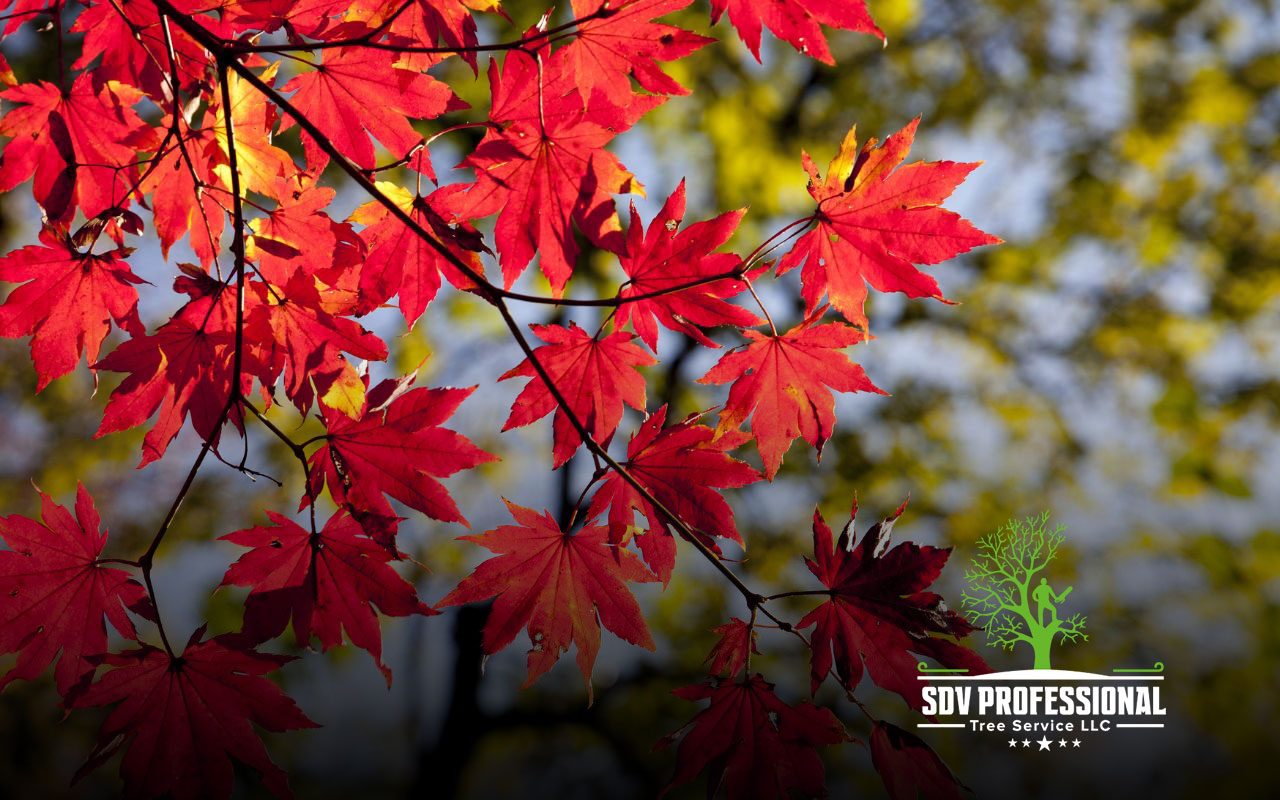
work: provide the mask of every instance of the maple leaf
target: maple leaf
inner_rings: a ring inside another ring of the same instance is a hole
[[[216,171],[218,152],[218,145],[214,135],[206,126],[198,125],[183,131],[181,140],[159,155],[159,161],[140,183],[140,191],[151,196],[155,232],[159,238],[163,257],[167,259],[170,248],[185,235],[190,234],[190,246],[206,270],[215,260],[225,222],[225,211],[218,198],[220,192],[226,192]],[[202,121],[204,116],[196,116],[197,122]]]
[[[237,163],[242,188],[261,193],[286,204],[289,191],[300,187],[292,181],[280,179],[296,174],[297,170],[291,157],[272,143],[272,131],[278,120],[278,112],[263,93],[233,72],[228,77],[228,89],[236,149]],[[215,119],[213,134],[224,157],[216,170],[223,186],[231,186],[226,113],[220,94],[211,116]],[[274,62],[257,77],[269,86],[273,85],[280,62]]]
[[[169,53],[173,54],[172,70],[176,70],[180,89],[193,91],[204,78],[211,63],[207,52],[178,26],[164,26],[154,3],[120,0],[119,2],[85,4],[85,8],[77,17],[70,31],[84,34],[79,57],[72,65],[73,69],[89,69],[99,81],[112,80],[140,88],[162,108],[172,103],[171,72]],[[185,12],[196,13],[204,9],[196,0],[179,0],[176,5]]]
[[[175,280],[175,289],[187,292],[193,298],[153,334],[132,337],[98,362],[93,368],[130,373],[111,393],[95,438],[141,425],[159,409],[154,427],[144,436],[140,468],[161,457],[189,415],[196,432],[206,441],[218,436],[217,425],[232,389],[236,322],[235,291],[192,266],[182,265],[185,275]],[[255,347],[244,348],[240,390],[246,395],[254,374],[270,374],[254,357]],[[228,419],[239,428],[243,426],[239,406],[233,405]],[[253,314],[252,295],[246,296],[246,314]]]
[[[15,31],[25,22],[44,19],[43,17],[32,13],[47,9],[49,5],[49,0],[5,0],[4,5],[0,7],[8,11],[3,28],[3,36],[6,37]]]
[[[366,515],[371,515],[367,531],[385,547],[394,547],[385,529],[371,522],[396,517],[384,494],[434,519],[467,524],[445,487],[437,479],[498,459],[460,434],[440,426],[476,388],[418,388],[390,397],[394,381],[385,381],[369,393],[364,409],[355,419],[325,407],[324,413],[327,430],[325,444],[310,457],[312,493],[317,496],[326,483],[335,502],[348,508],[363,525]]]
[[[821,25],[873,35],[887,42],[882,31],[877,27],[867,11],[865,0],[711,0],[713,25],[727,9],[731,22],[754,57],[759,61],[762,27],[767,27],[777,36],[790,44],[799,52],[828,64],[835,64]]]
[[[103,657],[104,663],[113,667],[76,700],[76,708],[117,704],[103,723],[95,749],[77,775],[77,780],[125,747],[120,769],[129,796],[148,798],[171,796],[177,800],[230,797],[234,783],[232,757],[260,772],[267,787],[277,796],[291,797],[285,773],[272,762],[252,723],[273,732],[316,727],[275,684],[263,676],[294,659],[225,646],[218,637],[201,643],[204,629],[197,629],[179,657],[150,646]]]
[[[345,370],[346,362],[340,354],[344,352],[365,360],[386,360],[388,352],[382,340],[350,319],[329,314],[321,306],[321,298],[313,277],[297,272],[279,295],[263,284],[254,284],[253,288],[259,299],[245,325],[246,333],[265,345],[262,359],[275,367],[282,366],[285,379],[285,391],[301,412],[307,413],[316,392],[323,396]]]
[[[816,748],[852,739],[830,710],[804,702],[792,707],[776,697],[773,686],[756,675],[742,681],[697,685],[674,690],[676,696],[691,701],[710,699],[710,705],[679,730],[659,741],[658,748],[668,746],[684,731],[677,750],[675,775],[662,793],[690,781],[705,769],[708,773],[708,799],[723,790],[726,798],[762,800],[791,797],[794,789],[809,797],[825,796],[824,769]]]
[[[861,681],[864,661],[874,683],[902,695],[913,708],[922,708],[921,683],[917,680],[919,659],[909,653],[932,657],[946,667],[965,668],[973,675],[990,671],[984,661],[972,651],[930,633],[962,637],[975,630],[963,617],[946,608],[941,596],[924,590],[938,578],[951,550],[903,542],[889,549],[891,529],[906,507],[906,500],[892,515],[875,525],[853,547],[854,517],[858,508],[855,501],[850,520],[833,546],[832,532],[816,509],[813,522],[814,558],[805,560],[810,570],[831,593],[831,598],[808,613],[797,625],[797,629],[815,628],[812,638],[811,687],[814,692],[834,665],[838,681],[850,691]]]
[[[696,423],[696,415],[664,429],[667,409],[664,405],[644,422],[628,444],[627,459],[623,464],[628,473],[649,491],[656,500],[714,549],[713,536],[744,544],[729,506],[717,489],[743,487],[761,479],[759,472],[729,456],[727,452],[739,442],[730,436],[717,438],[713,429]],[[666,584],[674,566],[676,545],[670,520],[615,471],[610,471],[593,497],[588,513],[593,517],[607,510],[614,543],[624,542],[626,529],[633,523],[635,510],[643,513],[650,528],[635,537],[648,565]]]
[[[11,137],[0,160],[0,191],[8,191],[34,175],[34,194],[51,222],[70,222],[77,207],[90,219],[113,207],[124,205],[134,190],[136,146],[143,144],[142,137],[154,133],[131,108],[142,99],[141,91],[115,81],[98,82],[90,72],[82,72],[66,94],[54,83],[42,82],[22,84],[0,93],[0,97],[17,104],[0,121],[0,135]]]
[[[600,625],[627,641],[650,650],[656,649],[640,609],[625,582],[651,582],[657,580],[633,553],[609,544],[606,526],[589,526],[571,535],[564,532],[548,511],[541,514],[503,499],[517,524],[501,526],[481,535],[462,537],[499,555],[482,563],[437,605],[445,607],[495,599],[483,636],[484,653],[493,654],[510,644],[521,629],[526,629],[532,646],[527,659],[528,673],[525,688],[546,672],[573,643],[577,646],[577,663],[591,693],[590,676],[600,645]]]
[[[421,137],[409,123],[407,118],[431,119],[447,111],[466,107],[447,86],[424,73],[399,67],[394,54],[370,48],[349,47],[328,50],[315,71],[298,75],[283,87],[284,92],[295,91],[290,100],[329,140],[339,152],[363,169],[372,169],[375,165],[370,133],[396,157],[405,154],[421,141]],[[304,133],[303,140],[309,168],[317,172],[329,159],[308,134]],[[288,117],[281,126],[282,132],[296,123]]]
[[[886,722],[877,721],[870,737],[870,748],[873,765],[883,780],[891,800],[917,800],[921,793],[929,800],[961,800],[960,789],[970,790],[962,784],[925,742],[913,734]]]
[[[489,69],[492,98],[491,119],[506,124],[490,129],[475,150],[459,165],[475,169],[475,182],[445,186],[438,193],[438,209],[455,220],[468,221],[496,214],[495,237],[505,287],[510,288],[537,252],[541,269],[558,298],[571,276],[578,251],[572,230],[574,223],[597,246],[615,248],[620,227],[610,195],[633,192],[643,195],[643,188],[604,146],[666,98],[655,96],[635,96],[625,108],[613,105],[600,93],[584,97],[573,85],[562,59],[551,59],[541,76],[531,59],[522,54],[505,59],[501,73],[495,59]]]
[[[819,456],[835,425],[834,398],[830,390],[845,392],[863,391],[884,394],[867,377],[863,369],[839,351],[863,340],[863,334],[842,323],[818,324],[827,307],[822,307],[783,335],[768,335],[747,329],[742,332],[751,341],[745,348],[728,352],[697,382],[715,384],[733,382],[719,425],[721,431],[737,428],[749,415],[752,419],[752,432],[763,461],[765,476],[772,481],[793,439],[802,437],[817,449]]]
[[[351,643],[370,653],[390,686],[392,673],[381,661],[382,641],[374,605],[386,616],[430,615],[436,613],[418,600],[416,590],[389,565],[391,557],[383,547],[360,535],[361,525],[346,514],[333,515],[316,536],[284,516],[267,511],[273,525],[240,530],[219,538],[252,549],[229,567],[221,584],[253,587],[246,602],[245,629],[252,640],[263,641],[280,635],[291,620],[300,645],[317,635],[324,651],[341,644],[344,628]]]
[[[734,678],[746,669],[752,653],[759,654],[756,644],[757,634],[754,627],[740,619],[733,617],[730,622],[716,628],[711,631],[721,637],[714,646],[706,660],[711,662],[709,672],[713,675],[718,675],[729,678]]]
[[[303,273],[330,282],[338,282],[343,272],[355,269],[365,255],[363,242],[349,224],[335,222],[323,211],[332,201],[336,193],[333,189],[316,185],[314,176],[300,176],[276,181],[272,194],[280,199],[278,206],[265,216],[253,220],[250,224],[253,231],[245,257],[256,262],[259,274],[276,286],[285,287],[296,274]]]
[[[31,335],[30,349],[38,378],[38,392],[54,379],[72,371],[84,353],[91,364],[96,361],[112,320],[121,328],[137,336],[145,332],[137,313],[138,295],[134,285],[146,282],[134,275],[122,259],[133,251],[125,247],[97,255],[77,250],[65,232],[46,226],[39,235],[43,245],[32,245],[12,252],[0,259],[0,280],[24,284],[12,290],[0,308],[0,336],[12,338]]]
[[[268,32],[273,32],[283,28],[292,35],[299,34],[315,38],[324,38],[334,29],[333,19],[349,9],[359,7],[359,3],[353,4],[347,0],[312,0],[302,3],[291,0],[225,0],[221,10],[226,16],[231,30],[237,33],[249,30]]]
[[[572,412],[598,443],[604,443],[612,436],[622,417],[624,403],[643,412],[646,403],[645,382],[637,368],[656,364],[657,360],[633,343],[633,333],[615,332],[602,338],[590,336],[574,322],[567,328],[557,325],[534,325],[530,328],[546,345],[534,349],[534,356],[566,400]],[[581,438],[527,358],[499,378],[532,377],[513,404],[503,431],[530,424],[555,410],[553,456],[554,467],[558,468],[572,456],[581,442]]]
[[[366,296],[366,304],[374,306],[395,295],[399,295],[399,308],[408,326],[412,327],[439,290],[443,273],[456,288],[465,289],[474,285],[416,233],[396,218],[380,202],[372,201],[354,210],[350,219],[365,226],[360,235],[368,243],[369,254],[363,263],[360,279],[361,290]],[[483,266],[476,251],[486,249],[479,242],[479,235],[468,226],[462,231],[451,230],[426,199],[411,193],[393,183],[379,181],[376,187],[424,229],[430,231],[461,261],[482,275]]]
[[[506,17],[501,9],[499,0],[420,0],[404,8],[403,0],[357,0],[350,7],[344,18],[348,20],[361,20],[370,30],[385,29],[389,41],[417,46],[439,43],[446,47],[461,49],[460,55],[474,70],[476,66],[477,25],[471,11],[494,12]],[[435,62],[437,55],[405,53],[403,63],[413,68],[425,68]],[[385,23],[391,15],[395,15],[389,26]]]
[[[618,294],[623,299],[659,292],[667,292],[654,297],[624,303],[618,307],[616,317],[618,326],[631,322],[636,331],[651,349],[657,349],[657,321],[670,329],[690,335],[706,347],[719,347],[702,332],[701,326],[730,325],[740,327],[760,324],[760,320],[749,311],[723,300],[745,291],[746,283],[728,277],[675,291],[676,287],[732,272],[742,260],[732,253],[711,253],[731,236],[746,211],[742,210],[725,213],[712,220],[695,223],[677,233],[677,228],[685,213],[685,184],[683,179],[645,232],[633,203],[623,252],[618,259],[629,280]]]
[[[850,130],[823,180],[807,153],[802,156],[809,179],[808,190],[818,204],[814,228],[799,238],[790,252],[778,262],[779,275],[802,263],[803,296],[808,309],[816,308],[825,293],[834,307],[852,323],[864,329],[868,326],[864,310],[868,284],[882,292],[903,292],[909,296],[943,298],[937,282],[913,264],[936,264],[978,246],[1001,243],[1000,239],[980,231],[964,218],[939,206],[979,163],[917,162],[899,168],[911,147],[919,121],[918,117],[900,131],[888,137],[881,146],[872,138],[858,151],[855,128]]]
[[[136,640],[136,632],[124,608],[152,617],[145,589],[124,570],[103,565],[99,560],[108,535],[100,529],[99,513],[83,484],[77,486],[75,516],[40,491],[42,523],[19,515],[0,517],[0,536],[11,549],[0,554],[0,653],[19,653],[15,666],[0,678],[0,689],[16,679],[34,680],[57,658],[54,676],[59,693],[67,699],[78,685],[86,683],[96,668],[90,657],[106,653],[108,644],[104,618],[122,635]]]
[[[625,106],[633,95],[628,75],[633,75],[643,88],[652,93],[687,95],[689,91],[663,72],[656,62],[677,60],[716,40],[674,26],[651,22],[655,19],[689,6],[692,0],[640,0],[617,6],[612,3],[606,15],[578,23],[575,39],[555,55],[568,61],[567,68],[585,93],[598,87],[612,103]],[[572,0],[574,18],[581,19],[599,13],[608,0]]]

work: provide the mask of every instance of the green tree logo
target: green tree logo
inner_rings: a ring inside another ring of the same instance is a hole
[[[972,621],[986,630],[989,645],[1002,647],[1010,651],[1020,642],[1027,642],[1034,651],[1034,669],[1050,669],[1050,651],[1056,636],[1059,644],[1087,640],[1087,634],[1083,633],[1086,617],[1077,614],[1066,620],[1060,618],[1057,606],[1065,601],[1073,587],[1069,586],[1060,592],[1055,592],[1045,578],[1037,576],[1057,555],[1065,527],[1060,525],[1052,532],[1048,531],[1048,511],[1022,521],[1011,520],[997,532],[978,540],[978,552],[965,576],[971,588],[963,593],[963,606],[969,611]]]

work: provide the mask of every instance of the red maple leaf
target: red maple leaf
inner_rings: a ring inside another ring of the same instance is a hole
[[[188,293],[193,298],[153,334],[132,337],[94,365],[95,368],[130,373],[111,393],[95,438],[143,424],[159,409],[155,425],[144,437],[140,468],[161,457],[189,415],[196,432],[207,441],[218,435],[217,423],[228,401],[232,387],[235,344],[235,289],[219,282],[192,265],[181,265],[185,274],[175,281],[175,289]],[[270,373],[253,360],[254,348],[245,347],[240,390],[247,394],[253,375]],[[238,428],[243,427],[238,405],[232,407],[229,418]]]
[[[794,438],[802,437],[820,452],[833,431],[835,420],[833,390],[844,392],[862,391],[885,394],[871,383],[862,368],[839,351],[865,339],[862,333],[842,323],[817,324],[827,308],[823,307],[783,335],[769,335],[746,329],[742,332],[751,342],[744,348],[726,353],[698,382],[718,384],[734,381],[719,426],[721,431],[738,427],[751,415],[752,433],[763,461],[766,478],[772,480]]]
[[[317,496],[326,483],[335,502],[348,508],[374,538],[389,548],[394,547],[382,522],[395,517],[386,495],[436,520],[467,523],[439,479],[497,459],[457,432],[440,426],[475,388],[417,388],[395,396],[396,382],[387,380],[369,392],[362,412],[354,419],[324,406],[327,432],[324,445],[310,457],[312,493]]]
[[[4,10],[8,11],[3,28],[3,36],[7,36],[17,30],[20,26],[29,21],[40,21],[47,17],[32,13],[47,9],[49,5],[49,0],[5,0]]]
[[[715,547],[713,536],[743,544],[729,505],[716,489],[739,488],[758,481],[762,476],[749,466],[727,454],[740,441],[731,436],[717,437],[711,428],[696,423],[696,415],[665,429],[666,406],[649,416],[628,444],[627,459],[623,464],[629,474],[644,486],[663,506],[685,524],[709,546]],[[670,520],[649,502],[617,472],[611,470],[590,502],[589,514],[593,517],[607,510],[614,543],[623,543],[636,511],[645,515],[649,528],[635,537],[649,567],[666,583],[674,567],[676,546]]]
[[[734,616],[729,622],[716,628],[711,631],[721,637],[713,647],[706,660],[711,662],[708,671],[713,675],[718,675],[729,678],[736,678],[747,666],[751,654],[759,654],[756,644],[757,634],[754,627]]]
[[[674,26],[652,22],[657,18],[689,6],[692,0],[640,0],[619,5],[611,0],[572,0],[575,19],[581,19],[597,13],[606,2],[611,3],[608,13],[579,24],[573,41],[556,53],[556,57],[566,59],[568,70],[584,93],[597,88],[615,105],[627,105],[632,95],[629,76],[634,76],[642,88],[652,93],[687,95],[689,91],[664,73],[657,62],[677,60],[716,40]]]
[[[402,0],[358,0],[349,6],[342,4],[346,20],[359,19],[367,16],[363,23],[373,29],[384,26],[387,18],[395,15],[390,25],[385,27],[388,41],[416,46],[430,45],[438,42],[446,47],[463,50],[460,54],[474,70],[476,66],[476,51],[472,49],[478,44],[476,35],[477,25],[471,11],[487,11],[506,16],[500,5],[500,0],[420,0],[406,7]],[[413,68],[427,68],[438,55],[405,53],[403,63]]]
[[[72,65],[73,69],[88,69],[99,81],[112,80],[140,88],[159,105],[166,106],[173,100],[169,82],[171,75],[169,55],[172,51],[180,88],[192,91],[206,76],[208,57],[204,49],[176,25],[164,26],[154,3],[123,0],[117,3],[88,4],[77,17],[70,31],[84,34],[79,57]],[[175,3],[182,11],[194,14],[208,7],[196,0],[179,0]],[[202,21],[215,29],[218,22],[205,16]]]
[[[0,160],[0,191],[8,191],[34,175],[34,195],[51,222],[70,222],[77,207],[90,219],[113,207],[126,204],[134,190],[136,151],[154,131],[143,123],[131,107],[142,99],[141,91],[115,81],[100,82],[87,70],[77,77],[71,90],[65,93],[54,83],[42,82],[22,84],[0,93],[0,97],[18,104],[0,120],[0,135],[11,137]]]
[[[390,567],[391,557],[384,548],[361,535],[361,525],[346,514],[333,515],[316,536],[279,513],[266,512],[274,524],[237,531],[219,538],[253,549],[230,566],[221,584],[253,587],[246,602],[245,631],[253,641],[263,641],[281,635],[291,619],[298,642],[305,645],[314,633],[325,651],[342,643],[343,629],[353,645],[370,652],[390,686],[392,672],[381,662],[382,640],[374,605],[386,616],[430,615],[436,613],[418,600],[415,588]]]
[[[363,242],[348,223],[336,223],[324,211],[336,194],[333,189],[316,185],[313,176],[300,176],[295,179],[281,179],[274,182],[272,194],[280,198],[279,205],[268,214],[251,222],[254,235],[250,237],[245,257],[257,263],[258,272],[267,280],[280,287],[287,285],[296,274],[301,273],[335,282],[343,270],[355,268],[365,256]]]
[[[57,689],[66,698],[83,679],[86,683],[96,666],[89,658],[107,652],[106,618],[120,634],[136,640],[136,632],[124,608],[151,617],[150,604],[144,588],[124,570],[104,565],[99,561],[108,533],[100,530],[99,515],[88,492],[79,484],[74,516],[40,491],[42,523],[17,515],[0,517],[0,536],[11,549],[0,554],[0,653],[19,653],[15,666],[0,678],[0,689],[16,679],[34,680],[62,653],[54,673]]]
[[[809,177],[808,191],[818,203],[815,228],[799,238],[791,251],[778,264],[779,275],[802,263],[803,296],[809,309],[816,308],[825,293],[844,318],[864,329],[868,326],[864,310],[868,284],[882,292],[900,291],[911,297],[932,297],[943,299],[936,280],[915,268],[914,264],[936,264],[981,245],[999,244],[1002,240],[981,231],[960,216],[939,206],[979,163],[917,162],[898,168],[910,149],[919,121],[918,117],[878,147],[872,138],[858,151],[855,128],[849,132],[823,180],[807,153],[802,158]]]
[[[399,308],[408,326],[412,327],[439,290],[443,273],[457,289],[471,288],[473,284],[420,236],[395,217],[380,202],[372,201],[354,210],[350,219],[365,226],[360,235],[368,245],[369,253],[361,269],[360,286],[366,305],[371,308],[395,295],[399,295]],[[391,199],[421,227],[432,233],[461,261],[482,275],[484,269],[477,252],[486,249],[480,242],[479,235],[469,225],[451,229],[425,198],[413,194],[393,183],[379,181],[376,187]]]
[[[268,32],[273,32],[283,28],[292,35],[300,34],[315,38],[328,38],[337,26],[332,24],[337,17],[345,12],[359,7],[360,3],[352,3],[347,0],[312,0],[302,3],[291,0],[226,0],[219,10],[226,16],[230,29],[237,33],[250,30]],[[339,30],[338,35],[343,36],[345,31]]]
[[[846,689],[853,690],[862,678],[864,661],[874,683],[902,695],[914,709],[922,706],[921,683],[917,680],[919,659],[910,653],[931,657],[947,667],[966,668],[972,675],[990,671],[977,653],[933,634],[963,637],[975,630],[963,617],[948,609],[939,595],[924,590],[937,579],[952,550],[948,549],[903,542],[889,549],[891,529],[907,505],[906,500],[892,515],[874,526],[853,546],[855,502],[850,520],[833,546],[832,533],[817,509],[813,521],[814,559],[805,561],[810,570],[831,593],[831,598],[807,614],[796,627],[800,629],[815,627],[812,637],[811,687],[814,692],[834,666],[837,678]]]
[[[360,359],[385,360],[389,352],[381,339],[350,319],[330,314],[324,310],[314,277],[297,272],[289,283],[278,291],[257,282],[252,287],[258,300],[245,324],[245,332],[259,343],[263,362],[271,365],[273,374],[283,369],[286,394],[305,415],[316,394],[323,396],[348,365],[340,353],[348,353]]]
[[[42,389],[52,380],[73,371],[83,353],[91,364],[96,361],[112,321],[135,336],[145,333],[136,310],[138,296],[134,285],[146,282],[134,275],[122,259],[133,251],[126,247],[100,254],[79,251],[64,232],[46,226],[39,235],[43,245],[30,245],[0,258],[0,280],[24,284],[11,291],[0,309],[0,336],[13,338],[31,334],[30,349],[38,378],[37,391]]]
[[[960,789],[970,790],[964,786],[925,742],[913,734],[886,722],[877,721],[870,738],[870,748],[873,765],[883,780],[891,800],[916,800],[921,794],[929,800],[961,800]]]
[[[568,328],[557,325],[533,325],[532,331],[547,344],[534,350],[534,356],[566,400],[572,412],[598,443],[604,443],[612,436],[622,417],[624,403],[643,412],[646,403],[645,382],[637,368],[657,364],[656,360],[633,342],[633,333],[615,332],[602,338],[590,336],[572,321]],[[514,402],[503,430],[528,425],[554,411],[553,464],[557,468],[569,459],[581,443],[581,439],[529,360],[525,360],[499,378],[532,377]]]
[[[618,295],[624,299],[659,292],[668,292],[654,297],[624,303],[618,307],[616,317],[619,327],[629,321],[648,346],[656,352],[659,321],[669,329],[688,334],[707,347],[719,347],[702,332],[701,328],[721,325],[748,326],[761,324],[752,312],[723,300],[745,291],[746,283],[729,277],[678,290],[674,288],[732,272],[742,260],[732,253],[711,253],[732,235],[745,211],[728,212],[708,221],[698,222],[676,233],[685,212],[685,184],[683,179],[645,232],[633,203],[623,251],[618,258],[629,279]]]
[[[419,144],[422,138],[409,123],[408,118],[431,119],[447,111],[465,107],[447,86],[422,72],[400,67],[395,54],[371,48],[349,47],[328,50],[315,71],[298,75],[282,88],[286,92],[295,91],[290,100],[328,139],[336,149],[359,167],[370,170],[375,166],[373,146],[369,138],[370,133],[397,159]],[[327,164],[328,158],[307,133],[303,137],[309,168],[315,171]],[[280,127],[283,132],[296,122],[287,117]]]
[[[713,23],[717,22],[727,8],[730,20],[753,55],[759,61],[762,27],[766,26],[777,36],[790,44],[799,52],[829,64],[835,64],[821,25],[869,34],[885,40],[884,34],[875,24],[867,11],[865,0],[711,0]]]
[[[708,773],[708,799],[723,790],[726,797],[735,799],[766,800],[790,798],[795,790],[809,797],[826,796],[824,769],[816,748],[850,740],[848,733],[830,710],[804,702],[792,707],[776,697],[773,686],[757,674],[749,679],[718,684],[701,684],[674,690],[676,696],[691,701],[710,699],[710,705],[679,730],[660,741],[658,747],[668,746],[685,730],[678,747],[676,772],[662,794],[678,785],[687,783],[705,769]]]
[[[218,637],[201,643],[204,629],[197,629],[179,657],[150,646],[107,656],[102,660],[112,667],[77,700],[76,708],[117,704],[103,723],[95,749],[77,775],[77,779],[126,748],[120,769],[128,795],[143,798],[171,796],[177,800],[230,797],[234,783],[232,757],[260,772],[267,787],[277,796],[291,797],[285,773],[273,763],[251,723],[273,732],[316,727],[275,684],[263,676],[294,659],[224,646]]]
[[[216,172],[220,153],[215,135],[206,127],[183,129],[181,141],[170,143],[155,166],[140,183],[140,191],[150,195],[155,231],[160,241],[162,256],[167,259],[170,248],[185,235],[190,234],[189,245],[206,269],[212,265],[218,252],[225,221],[225,211],[220,201],[230,199]]]
[[[559,296],[570,278],[578,252],[572,229],[574,224],[597,245],[615,248],[620,227],[611,195],[644,190],[605,145],[666,98],[654,95],[634,96],[627,106],[612,105],[602,94],[581,95],[561,60],[553,58],[541,72],[526,53],[509,54],[500,72],[495,59],[489,69],[492,98],[491,119],[497,123],[461,165],[475,169],[476,179],[472,184],[456,184],[442,188],[438,194],[440,212],[464,222],[498,214],[494,233],[505,285],[508,289],[527,267],[535,253],[555,295]]]
[[[528,654],[526,688],[551,667],[572,643],[577,646],[577,663],[590,689],[590,676],[600,644],[600,624],[626,641],[653,651],[655,646],[637,603],[625,582],[652,582],[656,579],[633,553],[609,544],[606,526],[589,526],[572,535],[564,532],[549,513],[539,513],[504,500],[517,525],[501,526],[482,535],[460,537],[480,545],[499,555],[486,561],[436,605],[448,607],[495,598],[482,640],[485,654],[493,654],[510,644],[521,629],[526,628],[532,646]]]

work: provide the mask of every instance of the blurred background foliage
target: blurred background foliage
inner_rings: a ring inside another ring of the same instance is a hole
[[[751,213],[733,246],[742,253],[808,209],[800,149],[824,165],[849,127],[880,138],[922,115],[914,157],[986,161],[949,205],[1008,242],[932,269],[956,306],[876,296],[871,303],[872,342],[853,353],[891,397],[842,397],[838,433],[819,464],[805,447],[793,448],[777,481],[733,496],[749,547],[739,568],[755,586],[803,587],[813,505],[840,525],[856,492],[867,525],[912,495],[897,536],[957,547],[939,590],[955,602],[974,540],[1011,518],[1050,510],[1070,531],[1051,581],[1075,584],[1071,608],[1088,613],[1090,641],[1054,656],[1067,669],[1166,663],[1167,730],[1138,740],[1095,738],[1083,758],[1038,765],[969,734],[928,738],[978,796],[1258,795],[1269,785],[1280,660],[1280,15],[1271,3],[1232,0],[871,0],[889,42],[835,33],[836,68],[816,64],[766,36],[763,65],[756,63],[724,23],[713,30],[722,40],[668,69],[694,93],[667,102],[616,147],[650,191],[639,203],[647,218],[682,176],[690,182],[690,220],[748,205]],[[483,608],[384,624],[388,659],[397,679],[388,691],[366,655],[344,649],[291,663],[281,678],[323,728],[269,739],[300,797],[652,797],[671,773],[673,754],[651,746],[696,711],[668,692],[700,678],[713,627],[746,610],[715,575],[686,553],[668,589],[638,588],[660,647],[654,655],[606,642],[590,708],[570,659],[524,692],[521,643],[482,664],[477,651]],[[116,376],[78,372],[38,394],[23,342],[0,342],[0,501],[6,513],[35,513],[31,481],[64,500],[80,479],[96,494],[120,554],[137,553],[163,515],[195,452],[189,430],[161,464],[136,474],[138,432],[91,438]],[[394,370],[409,371],[427,356],[426,383],[482,384],[457,426],[505,461],[450,483],[476,530],[504,521],[497,496],[560,511],[590,471],[582,464],[548,473],[549,424],[499,436],[496,425],[517,389],[492,381],[518,359],[487,312],[471,298],[449,295],[408,335],[389,316],[378,329],[391,339]],[[284,489],[211,465],[186,503],[157,573],[165,615],[193,627],[207,615],[214,631],[235,629],[239,594],[212,591],[237,549],[209,539],[263,519],[263,509],[291,509],[302,488],[286,453],[251,430],[249,463],[283,479]],[[0,780],[10,797],[60,796],[100,717],[82,711],[63,721],[50,685],[11,685],[0,699]],[[412,570],[427,601],[438,600],[481,556],[452,539],[465,531],[416,518],[405,523],[405,548],[430,569]],[[670,401],[676,416],[713,405],[723,396],[693,382],[715,358],[670,342],[652,375],[651,406]],[[807,663],[788,637],[763,632],[757,668],[793,700],[807,692]],[[882,793],[864,748],[852,744],[827,753],[833,796]],[[609,258],[587,252],[572,291],[585,296],[610,290],[618,270]],[[43,32],[8,57],[22,77],[51,74],[52,40]],[[34,228],[29,200],[4,198],[6,249],[29,240]],[[776,317],[799,319],[797,273],[764,285]],[[872,712],[907,728],[916,721],[900,701],[862,684]],[[512,25],[487,23],[484,35],[500,39],[533,23],[540,8],[510,8]],[[138,271],[164,287],[174,274],[151,246],[140,251]],[[440,68],[482,109],[484,85],[457,63]],[[861,739],[868,727],[855,707],[824,691],[819,694]],[[998,669],[1020,666],[1028,657],[984,647],[980,635],[971,641]],[[77,788],[85,796],[115,793],[115,777],[105,770]],[[700,30],[708,10],[700,3],[672,18]],[[446,172],[467,141],[433,152]],[[226,459],[239,459],[239,440],[228,439]]]

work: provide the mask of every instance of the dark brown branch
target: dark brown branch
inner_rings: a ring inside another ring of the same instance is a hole
[[[496,52],[521,49],[539,42],[549,44],[558,39],[560,35],[581,24],[596,19],[603,19],[615,15],[619,9],[611,8],[609,3],[605,3],[595,12],[541,32],[535,33],[510,42],[468,46],[429,46],[401,45],[374,41],[414,0],[408,0],[392,17],[377,28],[357,37],[340,40],[322,41],[298,44],[266,45],[251,45],[219,39],[219,46],[229,53],[275,53],[282,54],[348,47],[362,47],[400,53],[441,54],[454,54]]]

